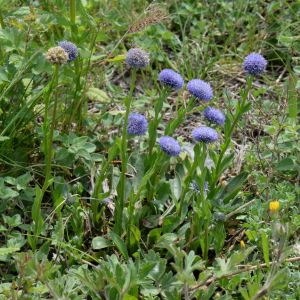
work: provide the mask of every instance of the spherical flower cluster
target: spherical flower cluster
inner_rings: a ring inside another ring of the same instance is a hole
[[[175,88],[173,89],[178,90],[182,88],[184,84],[184,81],[181,75],[178,73],[170,69],[165,69],[161,71],[158,77],[158,81],[159,79],[162,83],[170,88]]]
[[[71,42],[65,41],[60,41],[62,42],[58,42],[58,45],[64,49],[68,54],[69,55],[68,60],[68,62],[75,61],[75,60],[78,55],[78,51],[76,45]]]
[[[225,115],[219,110],[215,108],[211,107],[207,107],[204,111],[204,118],[212,123],[222,125],[226,124],[225,123]]]
[[[68,54],[62,47],[58,46],[59,47],[54,47],[50,48],[46,54],[46,58],[49,63],[53,65],[64,65],[67,63],[68,59]]]
[[[168,136],[164,136],[160,138],[159,143],[162,150],[166,153],[171,156],[178,156],[181,152],[181,148],[178,142],[173,138]]]
[[[128,119],[127,127],[127,131],[129,135],[135,134],[139,136],[141,136],[145,135],[148,129],[148,122],[144,116],[140,114],[136,113],[131,113],[133,114],[129,114]],[[123,122],[124,124],[124,119]]]
[[[192,80],[188,82],[187,86],[186,86],[189,92],[196,98],[200,100],[204,100],[208,102],[213,98],[213,92],[211,86],[207,83],[206,82],[199,79],[192,79]]]
[[[212,128],[208,127],[199,127],[195,129],[194,128],[193,135],[194,139],[198,142],[210,143],[215,141],[218,140],[218,136],[217,131]]]
[[[190,183],[190,185],[189,189],[190,189],[197,193],[198,194],[200,194],[201,193],[199,188],[195,180],[194,179],[192,183]],[[207,181],[205,181],[204,184],[204,191],[205,193],[209,191],[209,187],[208,189],[209,186]]]
[[[266,59],[261,55],[257,53],[251,53],[251,54],[245,57],[245,59],[243,67],[248,73],[250,75],[257,75],[262,74],[268,63]]]
[[[149,57],[147,53],[143,50],[139,48],[131,48],[127,53],[125,61],[130,67],[135,68],[142,68],[142,69],[147,67],[149,63]]]

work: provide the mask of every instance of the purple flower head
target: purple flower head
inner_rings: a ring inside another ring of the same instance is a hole
[[[211,107],[207,107],[204,111],[204,118],[212,123],[222,125],[226,124],[225,123],[225,115],[219,110],[215,108]]]
[[[190,183],[190,185],[189,189],[194,190],[194,193],[195,191],[198,195],[199,194],[201,193],[199,188],[195,180],[194,179],[192,183]],[[207,181],[205,181],[204,184],[204,191],[205,193],[209,191],[209,187],[208,189],[209,186]]]
[[[161,71],[158,77],[158,81],[159,79],[162,83],[170,88],[175,88],[173,89],[178,90],[182,88],[184,83],[184,81],[181,75],[178,73],[170,69],[165,69]]]
[[[212,128],[208,127],[199,127],[195,129],[194,128],[193,134],[192,134],[195,140],[198,142],[210,143],[215,141],[218,140],[218,136],[217,131]]]
[[[106,205],[110,203],[110,200],[108,196],[107,198],[103,199],[100,203],[104,205]]]
[[[136,113],[132,113],[128,115],[127,131],[129,135],[135,134],[139,136],[141,136],[145,135],[148,129],[148,122],[144,116],[140,114]],[[123,122],[124,124],[124,119]]]
[[[166,153],[171,156],[178,156],[181,152],[181,148],[178,142],[173,138],[168,136],[164,136],[160,138],[159,143],[162,150]]]
[[[268,63],[266,59],[261,55],[253,52],[249,55],[245,57],[245,59],[243,67],[248,73],[250,75],[257,75],[262,74]]]
[[[65,41],[60,41],[62,42],[58,42],[58,45],[64,49],[68,54],[69,55],[68,62],[75,61],[75,60],[78,55],[78,51],[76,45],[71,42]]]
[[[187,86],[186,86],[189,92],[196,98],[200,100],[204,100],[208,102],[213,98],[213,92],[211,86],[207,83],[206,82],[199,79],[192,79],[192,80],[188,82]]]
[[[130,67],[138,69],[139,68],[143,69],[147,67],[149,63],[149,57],[147,53],[143,50],[139,48],[131,48],[127,53],[125,60],[126,64],[128,64]]]

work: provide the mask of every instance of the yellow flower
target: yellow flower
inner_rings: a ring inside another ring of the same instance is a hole
[[[245,249],[245,245],[244,241],[241,240],[240,243],[242,251],[246,250]]]
[[[274,213],[277,213],[279,209],[279,202],[277,201],[272,201],[274,202],[270,202],[270,207],[269,205],[270,210]]]

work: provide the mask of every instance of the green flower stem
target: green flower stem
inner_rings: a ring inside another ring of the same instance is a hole
[[[46,176],[42,191],[42,195],[45,192],[48,186],[48,182],[50,178],[51,172],[52,149],[53,138],[53,134],[54,130],[56,113],[58,97],[58,85],[59,69],[59,65],[55,65],[55,98],[53,114],[51,125],[49,141],[49,147],[47,156],[46,171]]]
[[[0,8],[0,22],[2,29],[5,29],[6,26],[3,19],[2,11]]]
[[[241,104],[239,109],[236,113],[236,115],[227,134],[225,143],[222,148],[221,152],[219,156],[216,168],[216,176],[213,181],[212,185],[212,189],[214,187],[218,180],[219,180],[218,175],[223,157],[230,143],[230,137],[237,123],[243,114],[242,111],[245,105],[254,77],[254,75],[251,75],[248,79],[247,84],[247,88],[244,94],[243,95]]]
[[[125,101],[126,111],[124,121],[122,139],[122,150],[121,157],[122,163],[121,184],[120,205],[121,209],[121,213],[122,213],[125,201],[125,174],[127,167],[127,162],[128,158],[127,153],[127,138],[126,140],[127,131],[128,117],[129,115],[132,96],[135,85],[135,83],[136,73],[137,69],[133,69],[132,73],[132,77],[130,91],[129,95],[126,99]]]
[[[71,26],[72,38],[72,42],[76,44],[75,27],[76,8],[76,0],[70,0],[70,20],[73,24]],[[74,62],[75,70],[75,72],[78,76],[79,72],[79,65],[78,58],[76,58]]]
[[[150,126],[149,131],[149,158],[151,157],[156,140],[157,134],[157,128],[159,124],[160,120],[159,115],[163,107],[163,103],[166,98],[167,98],[169,94],[167,94],[167,88],[163,88],[160,96],[155,103],[155,114],[154,118],[152,122],[152,126]]]
[[[105,178],[105,173],[109,166],[111,162],[112,161],[107,161],[101,168],[101,172],[99,178],[97,178],[95,188],[95,190],[93,194],[93,198],[97,199],[97,200],[91,200],[91,209],[93,213],[93,217],[92,218],[94,226],[98,223],[99,216],[98,215],[98,208],[100,201],[98,200],[99,197],[99,191],[102,192],[102,188],[103,184],[102,184]]]
[[[74,107],[78,108],[77,112],[76,112],[78,120],[78,130],[79,132],[82,116],[82,110],[83,102],[79,100],[77,100],[78,98],[78,92],[80,89],[80,70],[78,58],[77,56],[74,62],[75,75],[76,74],[77,76],[76,89],[74,98],[75,100],[74,104],[77,105]],[[76,33],[76,23],[75,25],[76,19],[76,0],[70,0],[70,21],[72,22],[71,29],[71,35],[72,41],[75,45],[77,44]]]
[[[44,121],[44,127],[43,129],[44,133],[44,137],[43,141],[44,145],[43,145],[45,156],[45,162],[47,163],[48,159],[48,139],[47,135],[49,128],[48,116],[49,104],[51,96],[51,92],[56,76],[56,72],[54,72],[52,79],[46,93],[44,93],[45,110]],[[47,164],[46,165],[46,173],[47,171]]]
[[[183,205],[185,197],[185,196],[189,190],[189,183],[191,182],[188,182],[185,188],[182,196],[181,199],[179,207],[178,215],[180,218],[181,214]],[[195,158],[194,157],[194,161],[192,165],[190,170],[189,170],[187,175],[186,178],[190,178],[188,177],[192,176],[193,172],[195,171],[197,167],[197,163]]]
[[[178,110],[178,106],[180,98],[181,92],[181,88],[178,92],[178,95],[176,105],[176,113],[179,118]]]
[[[168,155],[161,151],[158,153],[158,157],[156,161],[154,166],[152,167],[153,173],[152,178],[151,176],[150,183],[151,185],[150,190],[147,197],[148,201],[151,201],[153,198],[154,192],[154,188],[156,184],[157,174],[158,170],[158,166],[162,167],[162,168],[166,165],[164,164],[166,156]]]
[[[208,240],[208,229],[210,220],[209,215],[207,209],[207,203],[205,202],[205,198],[204,187],[206,174],[205,163],[207,149],[207,145],[205,143],[201,143],[202,145],[202,150],[199,165],[201,172],[201,183],[199,187],[200,191],[200,192],[197,196],[197,198],[200,198],[200,203],[202,204],[202,208],[204,219],[204,249],[203,258],[206,262],[206,266],[208,262],[208,247],[209,249]],[[199,207],[200,209],[200,204]]]
[[[296,87],[294,79],[292,75],[289,75],[289,89],[288,96],[289,114],[289,118],[294,118],[295,121],[297,121],[297,98],[295,93],[296,89]]]
[[[131,231],[130,227],[132,218],[134,211],[134,206],[137,200],[138,200],[141,193],[144,189],[144,185],[142,185],[138,190],[132,201],[130,201],[128,212],[129,216],[128,224],[127,229],[127,244],[129,249],[130,247],[130,239]],[[157,158],[153,167],[151,171],[150,171],[152,175],[152,178],[156,179],[156,174],[158,170],[158,168],[166,158],[166,154],[164,153],[159,153],[158,158]],[[153,189],[152,192],[153,194]]]

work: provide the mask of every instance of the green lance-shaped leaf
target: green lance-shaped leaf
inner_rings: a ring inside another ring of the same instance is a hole
[[[0,248],[0,256],[11,254],[20,250],[20,248]]]
[[[242,186],[244,182],[247,178],[249,174],[246,170],[235,177],[229,182],[227,186],[222,188],[218,196],[217,197],[216,202],[220,203],[222,202],[225,204],[227,204],[232,198],[236,196],[239,190]]]
[[[125,258],[128,263],[129,259],[127,248],[124,242],[118,235],[113,232],[110,232],[110,236],[115,244],[115,245],[119,250]]]
[[[263,251],[265,262],[268,268],[270,267],[269,262],[269,254],[268,243],[266,235],[264,231],[262,231],[262,245]]]

